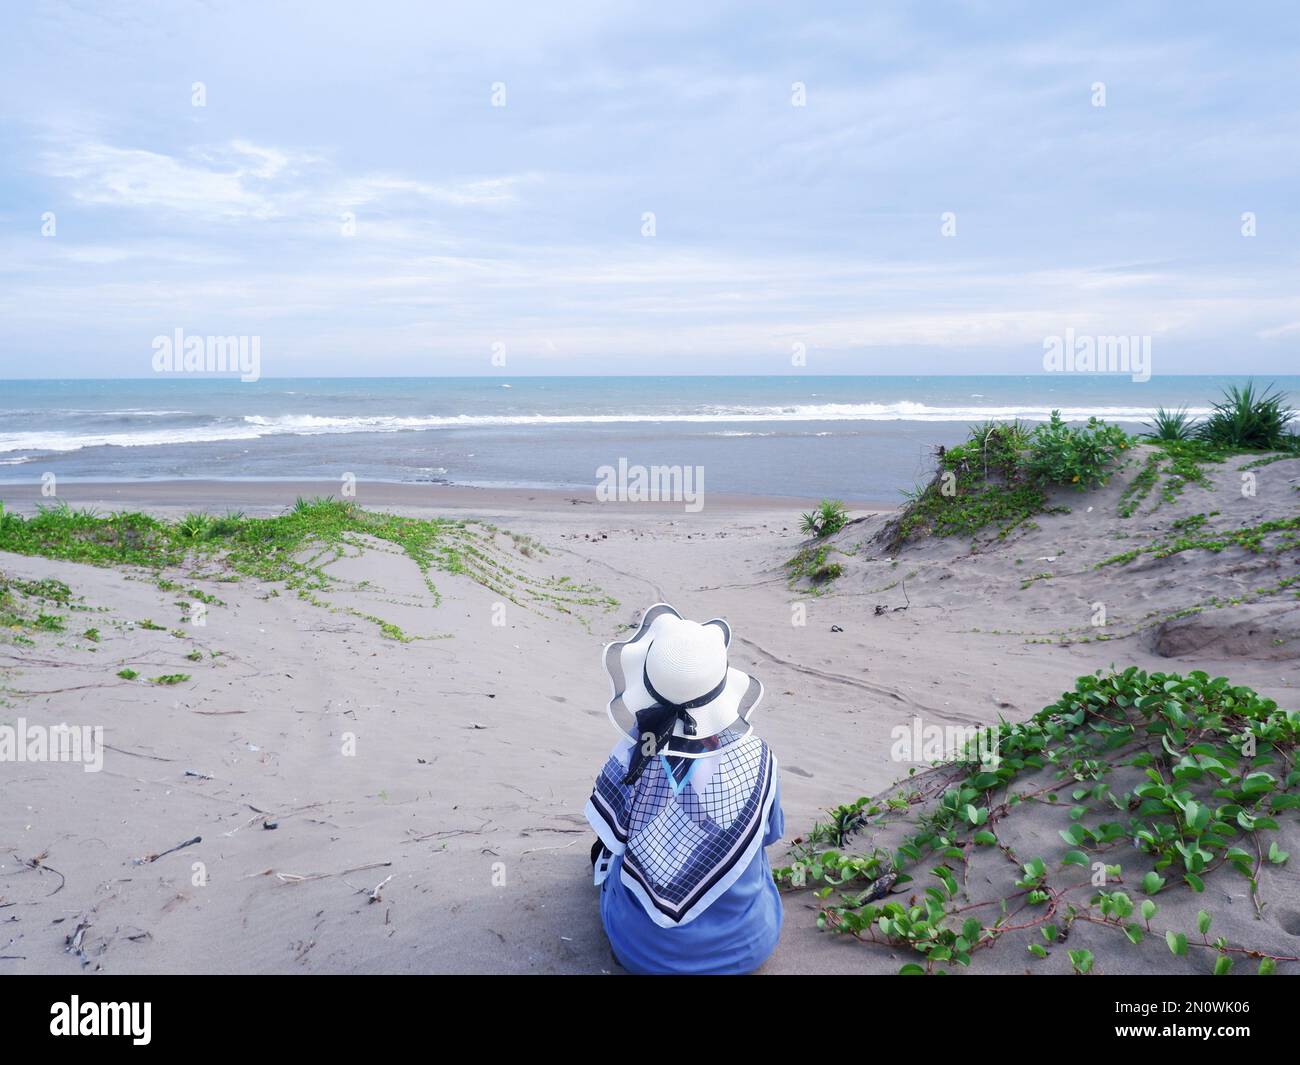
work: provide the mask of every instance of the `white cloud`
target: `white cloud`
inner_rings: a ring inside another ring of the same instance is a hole
[[[1300,321],[1294,321],[1259,331],[1256,335],[1260,338],[1266,340],[1272,340],[1300,334]]]
[[[159,153],[140,149],[120,148],[98,142],[84,142],[48,150],[44,159],[47,174],[72,182],[71,195],[84,204],[164,210],[210,217],[269,217],[276,213],[271,200],[247,184],[248,171],[239,168],[224,171],[187,162]]]
[[[536,174],[516,175],[447,184],[433,184],[385,174],[371,174],[343,181],[334,195],[339,202],[352,207],[387,201],[406,199],[424,200],[456,206],[475,207],[494,207],[514,204],[519,201],[519,186],[539,179]]]
[[[70,182],[72,196],[82,204],[173,212],[203,219],[308,219],[334,215],[337,210],[365,205],[399,209],[404,206],[436,204],[466,208],[501,207],[519,203],[521,186],[539,180],[535,174],[497,176],[436,184],[390,174],[338,175],[321,155],[263,146],[239,138],[215,147],[195,147],[187,159],[143,149],[117,147],[97,140],[65,138],[48,149],[42,158],[46,174]]]

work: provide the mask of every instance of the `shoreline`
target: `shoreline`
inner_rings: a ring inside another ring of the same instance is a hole
[[[676,513],[688,518],[716,513],[788,512],[792,520],[821,501],[815,498],[715,493],[705,494],[702,511],[688,511],[684,502],[603,502],[596,500],[594,485],[584,489],[481,487],[463,485],[401,482],[357,481],[354,501],[363,507],[506,513],[572,510],[576,513],[586,506],[599,506],[599,513],[645,513],[663,516]],[[43,497],[40,483],[0,483],[0,500],[9,508],[22,513],[33,513],[38,505],[63,501],[74,507],[121,509],[132,506],[169,511],[173,509],[242,509],[259,514],[291,506],[298,497],[340,496],[339,481],[299,479],[267,480],[170,479],[145,481],[59,481],[57,498]],[[853,513],[890,513],[898,508],[890,503],[846,501]]]

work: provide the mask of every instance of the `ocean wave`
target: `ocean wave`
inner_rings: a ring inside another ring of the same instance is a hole
[[[988,419],[1046,421],[1055,408],[1068,420],[1085,420],[1090,416],[1119,421],[1143,421],[1154,417],[1155,407],[1053,407],[1046,405],[1022,406],[935,406],[907,401],[892,403],[835,403],[776,406],[706,406],[694,411],[651,411],[600,414],[596,413],[567,414],[549,413],[465,415],[380,416],[331,416],[289,415],[276,417],[246,416],[243,421],[271,432],[365,432],[436,428],[603,424],[670,423],[728,423],[826,421],[980,421]],[[1203,416],[1211,412],[1209,407],[1189,410],[1191,416]]]
[[[143,447],[253,440],[268,436],[379,433],[464,428],[491,428],[669,423],[678,424],[907,421],[914,422],[978,422],[990,419],[1044,421],[1050,417],[1051,406],[936,406],[908,401],[892,403],[831,403],[776,406],[710,406],[691,411],[654,411],[608,414],[559,414],[555,413],[393,416],[248,415],[238,418],[223,418],[201,425],[144,428],[94,434],[71,430],[48,430],[0,433],[0,454],[17,451],[67,452],[102,446]],[[1154,416],[1155,407],[1061,407],[1062,417],[1074,422],[1094,415],[1110,421],[1141,422]],[[1194,408],[1189,414],[1203,417],[1210,408]],[[142,415],[183,412],[138,412]]]
[[[0,416],[8,417],[27,416],[35,416],[45,419],[58,416],[127,417],[154,417],[191,416],[194,412],[186,410],[164,410],[139,408],[106,409],[98,408],[2,408],[0,412]]]

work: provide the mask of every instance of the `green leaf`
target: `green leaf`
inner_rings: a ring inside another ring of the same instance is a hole
[[[902,966],[899,971],[898,975],[925,975],[925,969],[917,963],[909,963]]]
[[[1199,910],[1197,916],[1197,924],[1198,932],[1203,936],[1207,934],[1212,924],[1212,915],[1204,910]]]
[[[1258,968],[1258,975],[1265,976],[1274,974],[1276,969],[1276,961],[1272,958],[1262,958]]]
[[[1198,832],[1203,831],[1210,821],[1210,811],[1208,807],[1203,806],[1194,800],[1189,800],[1184,807],[1184,818],[1187,826]]]
[[[1061,865],[1075,865],[1084,867],[1088,867],[1089,863],[1088,857],[1082,851],[1076,850],[1070,850],[1061,858]]]
[[[1271,789],[1275,783],[1274,778],[1266,772],[1255,772],[1246,776],[1241,785],[1242,792],[1247,795],[1261,794]]]
[[[1141,928],[1136,923],[1131,923],[1125,927],[1125,933],[1129,940],[1134,944],[1140,944],[1144,938],[1144,934]]]
[[[1141,903],[1140,911],[1143,918],[1148,921],[1157,912],[1158,908],[1156,903],[1150,899],[1146,899]]]
[[[1048,957],[1048,953],[1044,947],[1037,943],[1030,943],[1027,948],[1029,952],[1040,958],[1044,958]]]
[[[1213,974],[1217,976],[1226,975],[1232,967],[1232,960],[1230,956],[1223,954],[1217,959],[1214,967]]]
[[[989,846],[996,844],[997,840],[996,836],[992,832],[985,830],[978,832],[972,837],[975,843],[980,845]]]
[[[1145,894],[1149,895],[1153,895],[1159,892],[1166,882],[1159,874],[1153,871],[1148,873],[1143,877],[1142,884],[1142,889]]]
[[[1202,893],[1204,890],[1204,882],[1200,877],[1192,873],[1187,873],[1183,876],[1185,880],[1195,893]]]
[[[1185,934],[1181,933],[1176,933],[1171,930],[1166,932],[1166,942],[1171,952],[1176,956],[1185,956],[1187,949],[1187,938]]]

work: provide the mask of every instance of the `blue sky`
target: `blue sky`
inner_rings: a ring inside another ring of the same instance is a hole
[[[806,346],[808,373],[1026,373],[1041,370],[1044,337],[1065,333],[1151,335],[1154,373],[1289,372],[1300,363],[1300,23],[1291,4],[1087,3],[655,4],[181,3],[42,3],[8,8],[0,74],[0,376],[145,376],[157,334],[259,335],[264,376],[691,372],[789,373],[793,344]],[[1242,213],[1255,213],[1257,235],[1242,236]],[[956,235],[941,234],[945,211],[956,215]],[[202,82],[207,106],[193,107],[193,83]],[[805,85],[806,106],[792,105],[794,83]]]

